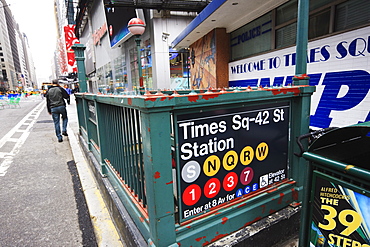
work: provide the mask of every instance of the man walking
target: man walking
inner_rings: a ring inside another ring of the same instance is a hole
[[[62,135],[67,136],[68,136],[67,132],[67,128],[68,120],[66,106],[64,99],[70,100],[69,99],[70,97],[68,93],[64,89],[60,87],[57,79],[56,79],[52,81],[52,85],[48,90],[46,94],[47,106],[48,111],[52,116],[55,128],[55,132],[58,139],[58,142],[63,142],[63,140]],[[60,114],[61,116],[63,121],[62,122],[62,131],[61,133],[60,124]]]

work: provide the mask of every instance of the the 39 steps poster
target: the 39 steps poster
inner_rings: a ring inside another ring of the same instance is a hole
[[[346,183],[341,180],[315,172],[314,175],[314,189],[312,209],[310,240],[310,246],[321,247],[370,247],[370,202],[369,191],[364,190]]]

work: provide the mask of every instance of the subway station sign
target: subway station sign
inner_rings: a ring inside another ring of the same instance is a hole
[[[177,165],[179,181],[180,218],[184,220],[208,211],[214,208],[234,201],[243,196],[263,189],[287,178],[288,170],[288,144],[290,103],[285,102],[271,104],[253,105],[248,105],[244,107],[206,111],[188,114],[180,114],[176,116],[177,139],[178,149]]]
[[[370,201],[369,192],[361,189],[352,188],[352,186],[332,177],[320,173],[314,172],[314,183],[311,224],[310,241],[310,246],[361,247],[370,247],[370,211],[369,207]]]

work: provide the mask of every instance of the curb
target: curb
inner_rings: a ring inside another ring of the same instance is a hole
[[[68,126],[69,138],[69,142],[80,179],[83,190],[88,208],[90,216],[97,242],[97,245],[102,247],[107,246],[123,247],[125,246],[122,242],[107,208],[99,189],[97,185],[90,169],[86,161],[76,137],[77,134],[73,132],[70,126]]]

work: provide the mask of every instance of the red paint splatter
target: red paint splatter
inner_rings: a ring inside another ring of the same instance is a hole
[[[174,96],[168,96],[166,97],[162,97],[162,99],[160,100],[164,101],[166,99],[170,100],[174,98]]]
[[[160,174],[157,170],[157,172],[155,172],[154,177],[156,179],[160,178]]]
[[[284,196],[285,196],[284,193],[280,193],[280,197],[278,201],[278,204],[281,204]]]
[[[129,99],[127,100],[129,105],[132,105],[132,99],[131,98],[127,98]]]
[[[265,212],[266,206],[267,205],[263,205],[261,206],[262,208],[262,214]]]
[[[248,221],[245,225],[244,223],[244,227],[245,227],[252,224],[257,221],[263,218],[260,216],[258,217],[257,217],[253,220],[249,222]]]
[[[299,95],[300,91],[301,92],[299,88],[297,87],[295,88],[287,88],[275,89],[271,90],[273,95],[277,95],[282,93],[284,94],[288,94],[286,93],[290,92],[294,93],[295,96]]]
[[[152,102],[156,101],[157,98],[155,97],[149,97],[145,98],[145,101],[152,101]]]
[[[202,98],[203,99],[207,100],[219,97],[219,94],[205,94],[207,95],[203,95]]]
[[[225,224],[228,220],[228,218],[227,217],[223,217],[222,220],[222,224]]]
[[[276,212],[276,210],[272,209],[270,209],[269,214],[272,214]]]
[[[207,237],[205,236],[201,237],[194,239],[198,242]]]
[[[213,242],[214,242],[224,237],[230,235],[228,234],[220,234],[216,236],[210,241]]]
[[[290,204],[292,207],[296,207],[301,205],[301,203],[295,202],[294,202]]]
[[[300,193],[293,188],[291,189],[292,193],[292,197],[294,201],[295,200],[298,201],[298,195]]]
[[[305,73],[300,76],[295,75],[294,78],[296,78],[300,80],[303,80],[311,78]]]
[[[192,227],[190,226],[186,226],[186,228],[190,229]]]
[[[188,97],[188,101],[192,102],[196,102],[199,98],[199,95],[188,95],[190,96],[186,96]]]
[[[169,181],[171,182],[166,183],[166,185],[173,184],[173,181]]]
[[[277,191],[277,189],[279,188],[276,187],[272,188],[265,192],[267,193],[271,193]]]

